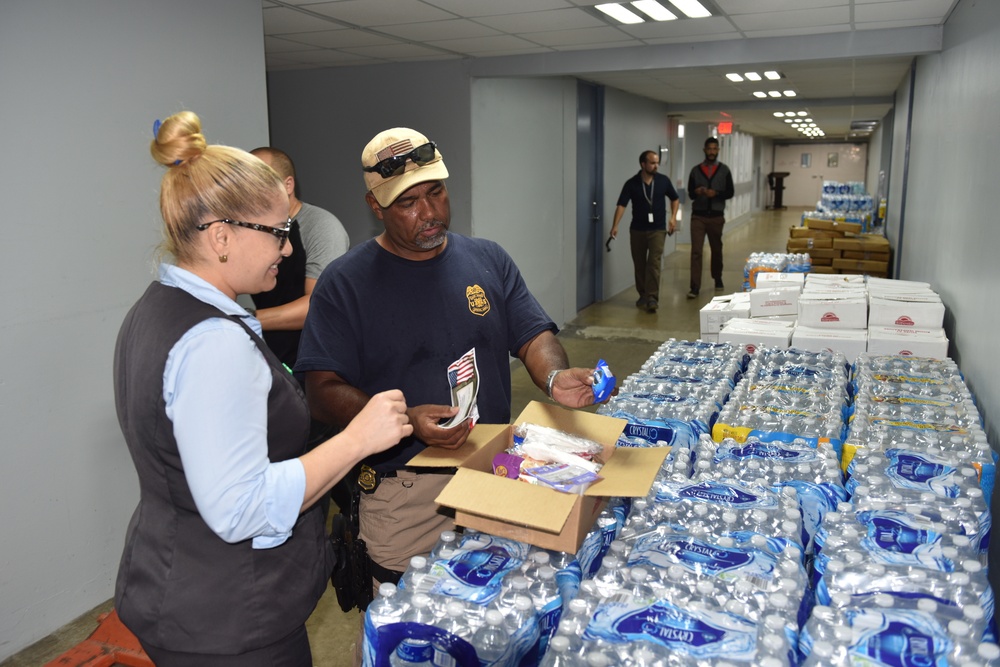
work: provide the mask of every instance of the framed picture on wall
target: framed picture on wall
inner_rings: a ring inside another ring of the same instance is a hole
[[[801,159],[800,166],[803,168],[811,168],[811,153],[801,153]]]
[[[839,153],[835,152],[830,152],[832,153],[828,153],[827,160],[827,168],[834,168],[838,167]]]

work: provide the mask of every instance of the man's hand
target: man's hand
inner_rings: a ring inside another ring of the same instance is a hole
[[[411,407],[406,412],[413,427],[413,435],[428,446],[452,450],[461,447],[467,439],[470,431],[470,426],[468,420],[452,428],[443,428],[438,425],[441,420],[449,419],[458,413],[458,406],[435,405],[429,404]]]
[[[671,218],[668,223],[668,234],[672,234],[671,235],[677,231],[677,226],[675,218]]]
[[[592,387],[594,380],[593,376],[594,370],[582,368],[570,368],[561,371],[556,375],[552,383],[552,399],[564,406],[571,408],[580,408],[594,404],[594,396]],[[613,394],[617,395],[618,391],[617,386]]]
[[[704,188],[704,195],[709,198],[713,198],[717,195],[717,191],[713,189],[709,188]]]

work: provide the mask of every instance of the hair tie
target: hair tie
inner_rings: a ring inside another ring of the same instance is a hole
[[[153,125],[153,131],[154,139],[157,139],[159,130],[162,124],[162,120],[156,119]]]

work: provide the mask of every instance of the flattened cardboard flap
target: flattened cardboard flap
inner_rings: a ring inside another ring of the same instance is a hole
[[[459,467],[469,458],[485,446],[495,437],[501,434],[509,427],[505,424],[477,424],[470,433],[466,443],[457,450],[448,450],[429,446],[406,462],[408,466],[423,467]]]
[[[573,494],[558,493],[546,488],[511,480],[475,470],[460,468],[453,479],[436,498],[436,503],[459,510],[553,533],[560,533],[579,496]]]
[[[669,447],[638,448],[617,447],[614,454],[598,473],[604,478],[586,489],[584,495],[591,496],[620,497],[641,497],[647,494],[670,449]]]

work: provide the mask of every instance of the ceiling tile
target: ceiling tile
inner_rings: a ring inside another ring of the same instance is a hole
[[[579,8],[529,12],[509,15],[478,18],[479,22],[501,31],[511,33],[523,33],[569,29],[579,29],[606,26],[604,22]]]
[[[651,39],[663,37],[679,37],[723,34],[728,33],[737,34],[727,17],[709,17],[701,19],[681,19],[673,21],[653,22],[619,26],[622,31],[641,39]]]
[[[852,29],[849,23],[838,24],[801,28],[766,29],[762,30],[745,31],[744,33],[747,38],[763,38],[772,37],[801,36],[842,32],[848,32]]]
[[[433,57],[441,55],[441,51],[414,44],[399,43],[375,46],[348,47],[343,50],[349,53],[376,58],[388,59],[399,58],[409,58],[422,56]]]
[[[794,0],[794,4],[786,0],[715,0],[716,5],[725,13],[733,16],[737,15],[784,11],[788,10],[791,5],[798,9],[810,9],[839,6],[846,7],[850,5],[849,0]]]
[[[940,0],[898,0],[893,2],[859,5],[855,7],[854,14],[855,22],[894,21],[902,19],[935,19],[942,22],[950,8]]]
[[[331,2],[309,5],[308,10],[359,26],[372,26],[451,19],[454,15],[417,0],[343,0],[338,2]]]
[[[368,31],[352,29],[339,30],[288,35],[283,36],[287,40],[318,47],[335,49],[347,47],[380,45],[398,43],[398,41],[389,36],[382,35]]]
[[[549,9],[560,9],[574,6],[563,0],[424,0],[429,4],[463,17],[476,17],[531,12]]]
[[[847,6],[841,6],[808,10],[801,10],[797,9],[781,11],[733,16],[732,20],[738,28],[745,31],[758,30],[769,30],[785,28],[811,28],[824,25],[844,24],[850,22],[850,12]]]
[[[588,49],[601,49],[620,48],[624,46],[641,46],[642,42],[634,40],[626,42],[612,42],[600,43],[578,44],[556,45],[550,47],[558,51],[572,51]]]
[[[293,9],[281,7],[263,9],[264,34],[267,35],[287,33],[326,30],[337,27],[334,23],[317,18]]]
[[[443,37],[448,38],[467,38],[491,36],[499,34],[496,30],[475,22],[464,19],[447,20],[430,22],[380,26],[378,31],[414,41],[426,41],[439,40]]]
[[[535,32],[530,34],[530,40],[535,43],[552,46],[587,45],[597,43],[612,43],[619,42],[620,46],[629,44],[621,44],[621,42],[630,42],[634,44],[641,44],[627,34],[610,26],[575,30],[562,30],[542,32]]]
[[[279,37],[271,37],[265,36],[264,40],[266,56],[272,53],[282,54],[312,50],[317,50],[315,45],[309,45],[301,42]]]
[[[437,40],[429,43],[448,50],[471,54],[476,53],[486,53],[502,51],[523,50],[543,51],[548,50],[521,38],[511,35],[498,35],[489,37],[462,39]]]

